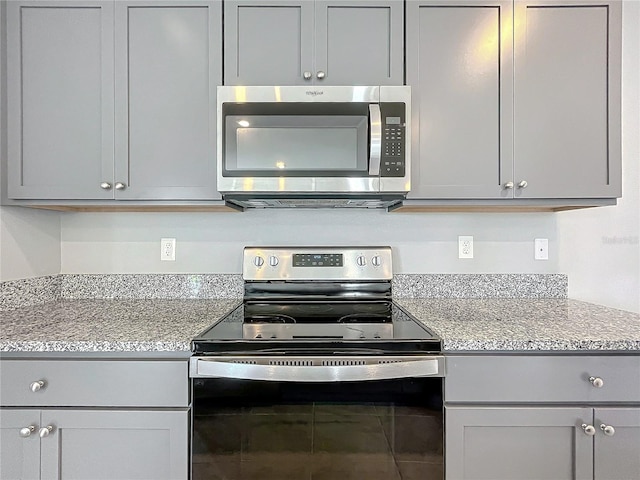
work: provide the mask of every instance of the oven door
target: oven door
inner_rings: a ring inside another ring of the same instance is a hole
[[[326,365],[310,366],[303,357],[271,357],[272,366],[243,363],[236,364],[207,358],[192,358],[193,400],[192,479],[223,480],[341,480],[345,479],[396,480],[413,478],[443,480],[442,357],[429,358],[415,358],[409,362],[383,357],[379,366],[358,362],[358,357],[325,359]],[[392,365],[405,364],[393,375]],[[237,357],[237,361],[250,362],[250,358]]]

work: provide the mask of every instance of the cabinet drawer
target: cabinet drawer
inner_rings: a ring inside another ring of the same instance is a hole
[[[446,359],[447,369],[445,383],[445,401],[460,403],[497,402],[509,403],[520,402],[586,402],[590,403],[605,402],[640,402],[640,356],[515,356],[506,355],[502,356],[451,356]],[[596,388],[590,381],[591,377],[601,378],[603,383],[601,388]]]
[[[51,361],[29,360],[3,360],[0,364],[0,405],[5,406],[122,406],[173,407],[188,406],[188,362],[156,360],[145,361],[107,360],[55,360]],[[43,382],[43,386],[34,392],[30,386],[35,382]]]

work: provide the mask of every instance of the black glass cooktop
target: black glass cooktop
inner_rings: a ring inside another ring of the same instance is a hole
[[[420,322],[390,300],[372,301],[302,302],[271,302],[246,301],[238,306],[192,341],[192,351],[201,354],[247,353],[284,354],[307,354],[329,353],[378,354],[439,352],[441,348],[440,340]]]

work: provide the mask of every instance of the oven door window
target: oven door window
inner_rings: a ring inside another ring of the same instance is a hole
[[[443,478],[442,378],[424,378],[350,383],[311,384],[209,379],[194,379],[193,479],[225,480],[341,480],[345,479],[396,480],[418,478],[428,480]]]
[[[369,129],[368,104],[364,103],[346,104],[224,104],[224,175],[230,177],[271,177],[368,176],[368,141]]]

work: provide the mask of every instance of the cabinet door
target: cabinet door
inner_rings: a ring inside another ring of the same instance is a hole
[[[412,182],[409,198],[419,199],[438,198],[489,198],[512,197],[512,191],[503,185],[512,180],[512,74],[511,22],[512,6],[510,1],[460,1],[422,0],[407,2],[407,84],[412,86]]]
[[[104,199],[114,197],[109,184],[102,188],[100,183],[112,184],[113,178],[113,2],[87,1],[17,1],[7,3],[8,138],[8,197],[19,199]]]
[[[514,73],[514,177],[516,185],[523,180],[529,184],[525,189],[516,189],[515,195],[525,198],[617,197],[621,194],[620,110],[621,68],[621,1],[555,1],[519,1],[515,2],[514,43],[515,48]]]
[[[216,174],[215,139],[216,86],[221,83],[221,5],[219,1],[190,0],[182,2],[116,2],[116,149],[115,180],[125,186],[115,194],[117,199],[206,199],[220,198],[215,187]]]
[[[399,0],[369,0],[365,1],[343,0],[316,0],[315,5],[315,68],[313,72],[316,84],[341,85],[403,85],[404,56],[403,51],[403,2]]]
[[[640,478],[640,408],[596,408],[594,416],[594,425],[596,429],[594,453],[595,480],[624,480]],[[605,435],[603,425],[613,427],[612,435]]]
[[[469,479],[486,480],[538,480],[542,479],[567,480],[593,479],[593,448],[592,437],[584,433],[581,427],[582,423],[591,424],[592,408],[519,408],[479,407],[475,408],[445,407],[446,436],[445,441],[445,452],[446,478],[453,480]]]
[[[52,426],[51,434],[41,441],[42,479],[91,480],[176,480],[188,478],[188,411],[132,411],[110,410],[42,410],[43,426]]]
[[[312,80],[303,78],[304,72],[313,73],[313,48],[314,2],[307,0],[226,0],[224,4],[224,81],[225,85],[299,85],[310,84]]]
[[[38,428],[40,424],[40,410],[22,410],[0,409],[0,479],[40,480],[40,439],[38,433]],[[21,429],[33,427],[33,429],[28,436],[21,435]]]

